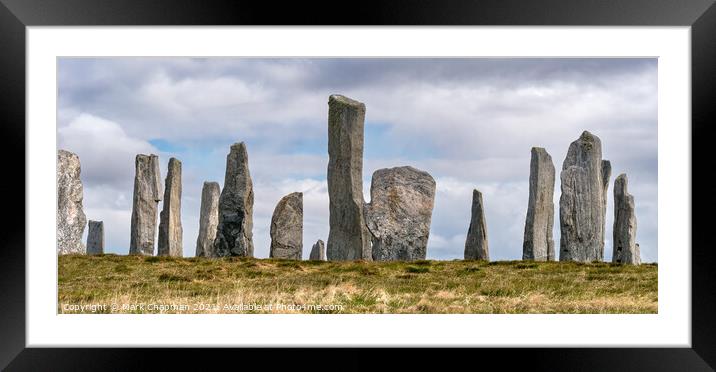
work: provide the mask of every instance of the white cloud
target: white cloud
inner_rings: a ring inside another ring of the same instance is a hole
[[[135,155],[141,153],[156,153],[157,151],[151,144],[146,141],[128,136],[119,124],[87,113],[82,113],[77,116],[66,126],[58,128],[58,145],[60,149],[66,149],[79,155],[81,162],[82,177],[83,181],[93,184],[125,185],[133,182]]]

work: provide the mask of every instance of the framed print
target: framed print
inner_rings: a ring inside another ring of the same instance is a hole
[[[2,257],[2,364],[11,370],[137,369],[137,361],[156,357],[186,369],[185,359],[207,360],[200,353],[215,354],[203,368],[235,353],[229,347],[330,347],[337,358],[350,358],[350,347],[470,347],[471,352],[508,358],[515,352],[523,353],[526,367],[553,370],[595,369],[711,370],[716,363],[714,280],[706,209],[714,203],[706,173],[713,162],[707,152],[716,76],[716,8],[708,1],[670,3],[507,2],[492,6],[468,2],[369,4],[341,9],[335,4],[290,5],[278,11],[257,3],[233,2],[214,7],[184,2],[142,4],[66,2],[2,2],[3,118],[10,169],[4,190],[24,218],[10,219]],[[24,198],[19,198],[18,175],[23,174]],[[201,348],[152,351],[134,348]],[[255,353],[273,360],[269,350]]]

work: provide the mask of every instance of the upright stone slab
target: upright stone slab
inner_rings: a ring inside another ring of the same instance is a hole
[[[528,208],[525,225],[522,260],[549,261],[555,260],[553,233],[554,213],[554,204],[553,200],[555,177],[555,169],[551,157],[544,148],[533,147],[531,153]]]
[[[489,261],[489,256],[486,221],[485,217],[483,200],[481,192],[476,189],[473,192],[471,215],[471,220],[466,239],[464,255],[465,260],[485,260]]]
[[[87,250],[87,254],[92,255],[99,255],[104,254],[104,236],[103,221],[94,221],[90,220],[88,223]]]
[[[160,219],[158,239],[158,255],[162,256],[183,257],[183,248],[182,237],[183,231],[181,221],[181,195],[182,191],[181,176],[181,162],[177,159],[173,157],[169,159],[167,178],[166,176],[163,208],[160,214]]]
[[[276,206],[272,217],[270,231],[271,240],[270,253],[271,258],[289,259],[302,260],[303,236],[303,194],[300,192],[295,192],[283,197]]]
[[[585,130],[579,139],[571,143],[562,168],[561,177],[560,218],[561,233],[560,248],[560,261],[571,261],[586,262],[603,261],[605,217],[606,210],[604,176],[609,172],[607,163],[602,162],[601,143],[599,138]]]
[[[252,216],[253,212],[254,196],[252,181],[249,170],[247,149],[244,142],[233,144],[227,157],[225,179],[219,202],[219,219],[214,247],[214,253],[219,257],[232,256],[253,257],[254,250],[252,237],[253,221]]]
[[[218,212],[220,193],[220,188],[218,182],[204,182],[202,190],[199,224],[200,223],[196,247],[196,257],[217,257],[214,251],[214,241],[216,237],[218,222]]]
[[[326,261],[326,259],[325,246],[323,241],[319,239],[312,247],[312,249],[310,253],[309,259],[313,261]]]
[[[611,164],[609,160],[602,160],[602,171],[603,193],[603,210],[602,214],[604,223],[606,224],[606,213],[608,205],[608,187],[610,182],[611,172],[612,171]],[[602,228],[602,236],[601,241],[604,246],[605,239],[606,227]]]
[[[157,220],[158,202],[162,200],[161,192],[162,188],[160,176],[160,169],[157,155],[148,155],[138,154],[135,159],[135,172],[132,215],[131,220],[130,248],[128,253],[143,255],[154,255],[154,248],[155,236],[157,229]]]
[[[434,202],[436,183],[429,173],[408,166],[387,169],[379,169],[373,173],[371,187],[371,203],[365,205],[365,218],[368,228],[372,235],[372,258],[376,261],[408,261],[425,259]]]
[[[627,192],[627,184],[628,182],[626,174],[621,174],[616,178],[614,188],[614,207],[615,215],[613,229],[613,251],[612,262],[617,263],[639,265],[641,261],[640,257],[639,246],[636,242],[636,236],[637,222],[635,214],[635,205],[633,196]]]
[[[331,95],[329,99],[328,136],[328,145],[329,161],[327,173],[327,178],[329,198],[329,234],[327,242],[327,255],[329,260],[371,260],[371,237],[364,220],[363,208],[364,204],[362,182],[365,105],[361,103],[339,95]]]
[[[57,213],[56,217],[57,231],[57,254],[86,254],[86,249],[82,241],[82,237],[86,221],[86,217],[83,211],[83,187],[80,177],[81,169],[79,157],[75,154],[65,150],[59,150],[57,154],[57,168],[56,172],[57,188]]]

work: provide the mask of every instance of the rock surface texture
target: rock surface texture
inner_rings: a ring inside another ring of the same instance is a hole
[[[57,213],[56,217],[57,231],[57,250],[58,254],[86,254],[86,249],[82,241],[82,237],[86,221],[86,217],[83,211],[83,187],[80,178],[81,169],[79,157],[75,154],[64,150],[59,150],[57,154]]]
[[[100,255],[104,253],[104,236],[103,221],[94,221],[90,220],[88,223],[87,250],[87,254],[92,255]]]
[[[218,222],[218,210],[220,194],[220,188],[218,182],[204,182],[203,184],[200,209],[199,230],[196,247],[196,256],[201,257],[216,257],[214,250],[214,241],[216,237]]]
[[[587,262],[603,260],[604,242],[605,214],[606,209],[604,176],[609,173],[608,162],[602,162],[601,140],[596,136],[586,131],[577,140],[571,143],[562,168],[561,177],[560,218],[561,235],[560,244],[560,261],[570,261]]]
[[[487,235],[487,230],[485,217],[483,200],[481,192],[476,189],[473,192],[473,196],[471,214],[471,220],[467,235],[465,246],[464,257],[467,260],[489,260],[489,255]]]
[[[219,219],[214,247],[214,253],[219,257],[230,256],[253,257],[253,213],[254,195],[252,181],[249,171],[248,156],[245,142],[233,144],[227,157],[225,179],[219,202]]]
[[[315,261],[326,261],[326,259],[325,246],[323,241],[319,239],[312,247],[312,249],[310,253],[309,259]]]
[[[328,144],[329,162],[327,172],[327,178],[329,198],[329,234],[327,242],[327,256],[329,260],[371,260],[371,237],[364,220],[363,209],[364,205],[362,181],[365,105],[361,103],[339,95],[331,95],[329,99],[328,130]]]
[[[143,255],[154,255],[154,248],[155,236],[157,229],[157,220],[158,202],[162,200],[161,192],[162,188],[159,164],[157,155],[148,155],[138,154],[135,159],[135,172],[132,215],[131,220],[130,248],[128,253]]]
[[[525,225],[522,260],[551,261],[555,259],[553,234],[554,212],[554,204],[553,200],[555,179],[555,169],[551,157],[544,148],[533,147],[531,153],[528,208]]]
[[[183,257],[183,252],[182,236],[183,232],[181,221],[181,195],[182,191],[181,176],[181,162],[175,158],[170,158],[168,166],[168,170],[165,185],[163,208],[160,214],[160,219],[158,239],[158,255],[162,256]]]
[[[641,261],[640,257],[639,246],[636,242],[636,236],[637,222],[635,214],[635,205],[633,196],[627,192],[627,186],[628,180],[626,174],[621,174],[616,178],[614,186],[614,206],[615,216],[613,228],[613,253],[612,262],[617,263],[639,265]]]
[[[434,180],[428,173],[408,166],[376,170],[372,176],[371,191],[371,203],[365,205],[365,219],[372,236],[372,258],[376,261],[408,261],[425,259],[435,195],[436,184]]]
[[[602,160],[602,171],[603,193],[603,207],[602,214],[604,223],[606,224],[606,215],[608,200],[608,189],[612,170],[610,160]],[[602,229],[602,236],[601,240],[603,246],[605,239],[606,227]]]
[[[274,210],[272,217],[270,231],[271,240],[270,253],[271,258],[289,259],[302,260],[303,236],[303,194],[299,192],[295,192],[283,197],[278,203]]]

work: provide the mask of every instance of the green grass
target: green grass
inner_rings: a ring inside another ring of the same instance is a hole
[[[105,255],[101,256],[69,256],[59,256],[59,313],[395,313],[656,313],[658,309],[657,286],[657,265],[623,266],[604,263],[583,264],[577,263],[513,261],[486,262],[476,261],[352,262],[323,262],[241,258],[219,259],[150,257]],[[107,305],[91,311],[70,309],[66,306]],[[253,307],[236,311],[236,305]],[[186,308],[172,307],[168,305],[186,305]]]

